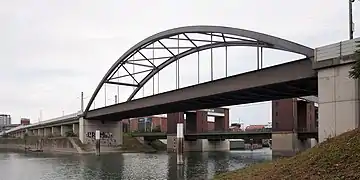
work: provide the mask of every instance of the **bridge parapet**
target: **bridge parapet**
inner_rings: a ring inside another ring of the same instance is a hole
[[[313,69],[320,69],[343,64],[352,63],[354,60],[353,56],[356,50],[360,48],[356,47],[356,42],[360,41],[360,37],[351,40],[343,41],[336,43],[316,48],[315,48],[314,52]]]
[[[79,111],[79,112],[74,113],[59,117],[50,119],[49,120],[43,121],[36,123],[28,125],[21,125],[6,131],[5,130],[5,134],[12,133],[20,131],[25,131],[26,129],[35,128],[37,127],[44,126],[52,124],[64,123],[70,120],[70,121],[74,119],[78,119],[82,114],[83,113]]]

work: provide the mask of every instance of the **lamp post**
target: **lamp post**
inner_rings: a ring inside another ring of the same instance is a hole
[[[349,38],[352,39],[353,39],[354,29],[354,25],[352,13],[352,4],[356,1],[354,0],[349,0]]]

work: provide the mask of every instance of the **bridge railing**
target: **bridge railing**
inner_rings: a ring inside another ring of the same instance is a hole
[[[332,44],[317,48],[314,51],[315,53],[314,57],[317,62],[326,60],[330,59],[346,57],[353,54],[356,50],[357,49],[356,44],[357,41],[360,41],[360,38],[355,38],[355,39],[344,41]]]
[[[230,129],[222,130],[210,130],[202,132],[191,131],[187,131],[183,132],[186,134],[209,133],[248,133],[256,133],[265,132],[263,133],[269,132],[269,133],[273,132],[273,130],[269,128],[265,128],[261,129],[258,129],[242,131],[235,131]],[[168,134],[167,132],[157,131],[133,131],[128,133],[137,134]],[[309,133],[316,132],[317,132],[317,129],[299,128],[298,129],[290,131],[287,132]],[[286,132],[284,131],[276,131],[279,132]]]
[[[9,134],[7,133],[15,132],[20,130],[24,130],[28,128],[36,127],[37,126],[49,124],[53,123],[58,122],[69,119],[76,118],[82,114],[82,113],[83,112],[79,111],[75,113],[74,113],[59,117],[51,119],[45,121],[41,121],[37,123],[35,123],[28,125],[21,125],[11,129],[4,132],[4,134]]]

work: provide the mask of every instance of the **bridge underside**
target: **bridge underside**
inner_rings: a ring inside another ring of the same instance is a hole
[[[299,60],[250,72],[189,87],[131,101],[90,111],[85,118],[90,119],[119,120],[127,118],[137,117],[176,112],[181,112],[206,108],[214,108],[224,106],[243,104],[281,99],[313,95],[317,95],[317,78],[316,74],[312,69],[312,64],[310,59]]]
[[[271,132],[218,132],[210,133],[212,132],[208,133],[202,133],[184,134],[185,140],[190,140],[204,139],[213,140],[234,139],[271,139],[273,133]],[[133,133],[134,138],[135,137],[144,137],[144,139],[151,141],[151,140],[162,139],[166,139],[168,135],[172,136],[176,136],[176,134],[156,133]],[[316,131],[311,131],[307,132],[296,132],[298,139],[303,140],[310,139],[308,138],[313,138],[318,139],[318,132]],[[283,133],[294,133],[292,132],[280,132]]]

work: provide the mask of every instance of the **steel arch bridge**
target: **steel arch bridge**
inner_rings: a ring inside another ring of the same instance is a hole
[[[262,49],[267,48],[285,51],[300,54],[308,58],[314,56],[314,49],[290,41],[269,35],[252,31],[242,29],[220,26],[185,26],[164,31],[153,35],[141,41],[126,51],[111,67],[107,72],[98,85],[90,99],[84,111],[84,117],[89,112],[91,106],[102,87],[108,84],[113,84],[119,86],[129,86],[134,88],[132,92],[129,96],[126,101],[131,101],[143,86],[152,78],[163,69],[173,63],[189,55],[211,49],[211,72],[213,67],[212,56],[212,49],[222,47],[240,46],[255,47],[257,48],[257,67],[258,69],[262,67]],[[162,49],[168,52],[169,56],[159,57],[150,57],[141,52],[144,50],[149,50]],[[127,65],[138,66],[146,69],[139,72],[131,72],[126,66]],[[178,42],[177,47],[169,46],[162,42],[166,40],[174,40]],[[133,79],[133,83],[121,82],[119,80],[126,77],[130,77]],[[186,41],[192,46],[180,46],[178,41]],[[125,70],[127,74],[120,76],[115,74],[121,69]],[[134,77],[138,74],[145,74],[145,76],[139,80]],[[153,61],[159,59],[166,60],[159,64],[157,64]],[[194,35],[200,35],[204,38],[193,38]],[[135,58],[135,55],[140,56],[140,58]],[[178,52],[174,52],[174,48]],[[212,75],[210,80],[213,80]],[[145,64],[141,62],[147,62]]]

